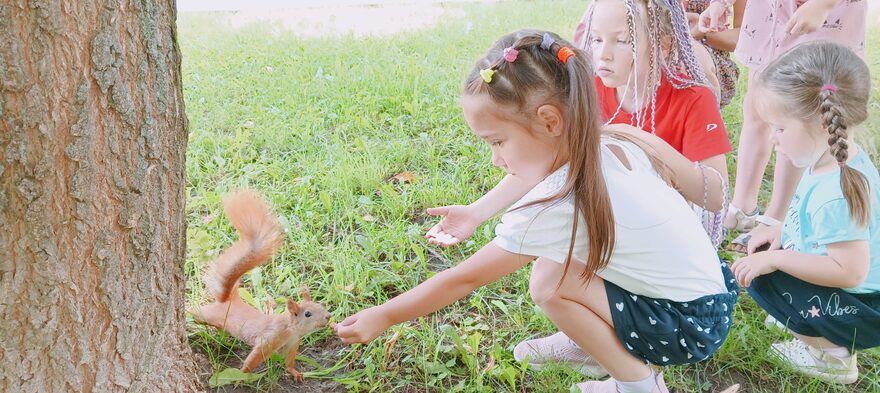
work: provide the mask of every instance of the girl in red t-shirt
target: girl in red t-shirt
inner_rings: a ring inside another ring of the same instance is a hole
[[[694,50],[686,17],[679,3],[673,0],[600,0],[593,3],[585,14],[575,33],[575,43],[592,55],[598,95],[607,124],[629,124],[654,133],[703,170],[714,173],[725,185],[727,178],[726,155],[732,148],[720,112],[717,99],[706,78]],[[703,224],[717,247],[723,239],[722,212],[708,212],[700,206],[694,207],[703,219]]]

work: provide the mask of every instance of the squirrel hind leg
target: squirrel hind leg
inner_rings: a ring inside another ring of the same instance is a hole
[[[191,315],[196,323],[205,324],[211,324],[209,316],[210,314],[210,309],[206,309],[207,304],[203,305],[189,307],[186,311]]]
[[[228,302],[213,302],[194,307],[189,308],[188,311],[197,323],[206,324],[222,330],[224,330],[234,336],[236,335],[234,331],[229,331],[227,326],[231,313],[235,313],[233,309],[234,305]]]
[[[269,357],[273,350],[271,341],[263,338],[258,338],[255,343],[251,351],[247,357],[243,362],[240,370],[244,372],[250,372],[257,368],[261,364]]]

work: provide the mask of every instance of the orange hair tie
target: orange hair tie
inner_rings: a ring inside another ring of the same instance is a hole
[[[575,54],[573,50],[568,47],[561,47],[557,53],[557,58],[562,62],[566,64],[569,59],[570,58],[575,56]]]

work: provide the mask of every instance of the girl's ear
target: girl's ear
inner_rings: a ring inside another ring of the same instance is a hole
[[[541,125],[541,129],[546,130],[550,136],[558,136],[562,135],[563,129],[563,117],[562,113],[557,106],[549,104],[544,104],[537,108],[537,118]]]

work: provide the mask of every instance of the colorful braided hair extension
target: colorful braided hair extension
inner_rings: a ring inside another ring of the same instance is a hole
[[[641,129],[646,129],[645,124],[650,121],[650,131],[656,134],[656,96],[661,77],[665,76],[674,89],[682,89],[694,86],[710,87],[705,73],[695,54],[685,13],[678,0],[621,0],[626,8],[628,28],[631,37],[630,44],[635,61],[632,73],[628,76],[624,96],[632,89],[634,96],[644,95],[643,102],[650,103],[633,114],[631,125]],[[695,209],[699,215],[702,223],[712,242],[717,247],[723,241],[725,233],[722,223],[730,202],[728,182],[722,179],[722,192],[725,197],[721,211],[711,212],[706,208],[708,191],[704,186],[704,205],[699,209]],[[639,86],[637,75],[645,70],[638,70],[638,61],[637,40],[644,39],[646,33],[649,45],[649,65],[647,86]],[[585,15],[587,26],[585,35],[589,35],[595,2],[588,9]],[[716,170],[702,165],[698,165],[706,182],[707,171],[717,176],[722,177]],[[621,102],[605,124],[610,124],[623,108]],[[589,53],[591,49],[589,44],[591,40],[588,36],[582,43],[583,49]],[[662,43],[665,38],[669,39],[670,46],[664,50]],[[646,28],[642,29],[637,28],[640,19],[645,21]],[[645,4],[646,15],[639,4]]]
[[[709,86],[708,80],[695,54],[684,10],[676,0],[622,0],[626,8],[629,33],[632,38],[630,43],[634,58],[638,59],[636,40],[642,39],[642,32],[647,33],[650,60],[649,65],[647,86],[638,86],[637,78],[632,77],[632,74],[639,75],[641,71],[635,66],[626,86],[626,93],[631,89],[636,97],[644,94],[644,102],[650,102],[651,119],[647,119],[648,115],[647,107],[634,114],[632,125],[644,129],[646,123],[650,121],[650,130],[656,134],[655,114],[656,104],[656,94],[662,73],[674,88],[681,89],[693,86]],[[593,15],[594,3],[589,7],[585,17],[589,27]],[[670,46],[665,51],[662,45],[662,38],[669,38]],[[582,49],[590,53],[589,38],[584,41]],[[646,21],[644,30],[637,28],[639,19]],[[643,15],[642,8],[637,5],[645,3],[647,14]],[[614,114],[609,120],[614,118],[622,108],[618,107]],[[589,34],[588,26],[585,34]]]

